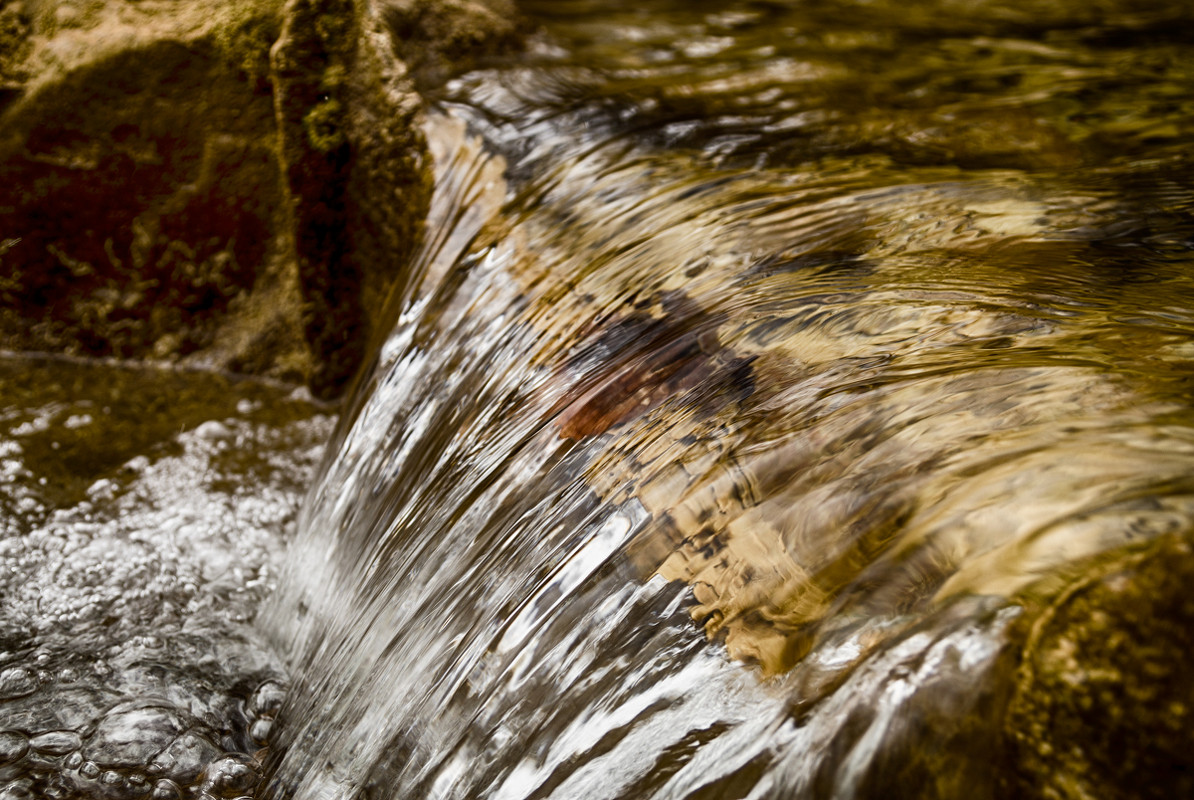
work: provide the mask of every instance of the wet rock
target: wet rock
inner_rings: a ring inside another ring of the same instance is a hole
[[[0,2],[0,107],[2,107],[5,97],[17,91],[26,77],[21,67],[29,46],[30,18],[20,3]]]
[[[0,4],[0,282],[0,347],[197,363],[309,383],[319,397],[336,396],[361,363],[371,320],[394,283],[401,283],[427,208],[429,184],[418,97],[376,8],[370,2],[254,0],[245,4],[228,0],[213,5],[100,2],[76,6]],[[446,4],[447,15],[417,13],[418,41],[429,51],[463,56],[510,41],[508,17],[475,4]]]
[[[1189,746],[1189,732],[1194,720],[1194,686],[1188,679],[1189,654],[1194,651],[1194,599],[1188,590],[1194,579],[1194,546],[1181,535],[1167,535],[1143,552],[1129,552],[1094,570],[1059,597],[1034,625],[1021,669],[1018,689],[1005,727],[1016,752],[1016,796],[1030,798],[1168,798],[1194,794],[1194,757]]]
[[[282,35],[271,54],[281,163],[286,182],[301,293],[304,299],[304,332],[318,364],[311,377],[312,389],[321,396],[335,395],[363,361],[369,328],[365,308],[379,308],[390,285],[401,280],[404,265],[419,236],[431,189],[424,156],[425,144],[418,126],[420,107],[404,67],[395,57],[373,9],[367,3],[344,0],[296,0],[287,7]]]
[[[9,348],[67,351],[82,354],[175,359],[205,351],[209,360],[229,365],[254,353],[253,339],[270,330],[297,330],[297,302],[284,299],[285,269],[277,162],[270,143],[273,109],[267,85],[241,68],[247,54],[228,51],[248,41],[232,32],[248,27],[279,29],[279,8],[267,0],[245,10],[177,4],[165,7],[98,2],[73,17],[45,7],[32,18],[27,70],[33,75],[20,96],[5,110],[0,148],[0,196],[5,234],[19,240],[3,254],[5,279],[0,290],[0,339]],[[275,348],[257,364],[261,371],[282,377],[301,377],[304,354]],[[254,317],[253,299],[261,292],[275,296],[272,315]],[[269,37],[255,45],[265,53]]]
[[[393,33],[397,53],[411,69],[419,86],[439,83],[454,74],[465,71],[483,57],[519,46],[524,33],[525,25],[514,3],[509,0],[395,0],[384,5],[384,18]]]

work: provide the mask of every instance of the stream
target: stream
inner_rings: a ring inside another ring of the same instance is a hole
[[[0,798],[520,799],[1173,797],[1194,789],[1187,739],[1194,696],[1132,696],[1111,676],[1106,726],[1129,737],[1076,745],[1025,682],[1033,646],[1045,653],[1066,599],[1125,564],[1188,563],[1194,505],[1194,10],[1183,4],[1119,0],[1094,3],[847,0],[721,2],[529,0],[520,4],[537,28],[526,49],[424,89],[436,182],[426,234],[405,293],[390,296],[370,367],[338,415],[286,388],[218,375],[15,355],[0,358],[0,648]],[[1146,685],[1170,680],[1128,631],[1118,662],[1140,660]]]
[[[266,796],[304,798],[677,798],[1021,796],[1002,731],[1024,618],[1106,554],[1190,531],[1194,502],[1192,193],[1189,12],[1173,6],[831,3],[528,3],[543,31],[524,57],[458,77],[436,92],[428,132],[439,168],[435,205],[410,296],[393,297],[393,328],[339,428],[262,624],[296,672]]]

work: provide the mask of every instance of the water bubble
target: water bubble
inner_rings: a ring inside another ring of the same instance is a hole
[[[104,478],[97,481],[88,488],[86,493],[89,499],[94,500],[107,500],[112,498],[119,487],[114,481]]]
[[[29,800],[33,798],[32,787],[32,781],[28,779],[21,779],[10,783],[0,790],[0,800]]]
[[[106,767],[141,767],[149,763],[155,755],[166,749],[186,727],[180,717],[173,709],[158,706],[130,709],[108,714],[99,724],[89,740],[84,752],[87,757]]]
[[[22,759],[29,750],[29,742],[25,735],[17,731],[2,731],[0,735],[0,766],[7,765]]]
[[[30,741],[30,747],[40,754],[54,756],[65,755],[79,749],[82,743],[81,737],[73,731],[60,730],[46,732],[33,737]]]
[[[19,667],[14,667],[0,671],[0,700],[19,698],[33,693],[38,688],[38,683],[35,677],[29,670]]]
[[[155,785],[151,797],[155,800],[180,800],[182,793],[180,787],[175,782],[168,779],[160,779]]]
[[[214,441],[230,438],[233,432],[225,425],[218,421],[210,420],[199,425],[194,432],[196,437],[207,440]]]
[[[273,730],[273,720],[265,718],[259,718],[251,725],[249,734],[253,742],[261,746],[267,745]]]
[[[149,457],[142,455],[138,455],[124,464],[123,469],[128,472],[138,473],[144,471],[151,463]]]
[[[249,701],[249,708],[252,713],[258,716],[274,716],[280,708],[286,696],[286,690],[278,682],[270,680],[263,683],[255,690]]]
[[[88,414],[77,414],[69,417],[62,423],[65,428],[70,429],[75,429],[83,427],[92,423],[94,419]]]
[[[209,764],[204,773],[200,791],[221,798],[233,798],[252,791],[260,780],[260,775],[256,763],[245,754],[231,753]]]
[[[205,766],[220,755],[221,750],[206,737],[194,731],[188,731],[186,734],[176,739],[164,750],[154,757],[148,768],[151,773],[157,775],[165,775],[184,784],[189,784],[197,779]]]

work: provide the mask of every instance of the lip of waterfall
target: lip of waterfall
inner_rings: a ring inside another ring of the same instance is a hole
[[[1009,712],[1040,727],[1049,705],[1025,694],[1036,641],[1064,651],[1067,634],[1033,632],[1039,621],[1098,614],[1068,600],[1092,573],[1120,576],[1157,543],[1190,537],[1194,515],[1194,424],[1189,405],[1194,307],[1189,224],[1194,178],[1161,106],[1129,103],[1125,92],[1160,99],[1173,85],[1134,72],[1126,90],[1101,65],[1109,54],[1140,64],[1186,52],[1161,32],[1168,20],[1124,11],[1093,22],[1077,7],[1041,18],[980,4],[973,16],[939,23],[880,1],[845,22],[805,4],[769,2],[731,10],[661,3],[624,13],[577,2],[538,8],[547,32],[521,64],[475,72],[444,88],[428,129],[439,169],[431,238],[416,263],[416,294],[396,299],[376,368],[339,427],[336,452],[308,501],[281,587],[263,621],[296,671],[266,795],[301,798],[524,798],[1012,796],[1020,763],[1073,765],[1007,725]],[[1136,52],[1090,31],[1096,24],[1150,32]],[[1106,96],[1131,106],[1121,128],[1097,129]],[[1040,668],[1039,686],[1063,685],[1067,678]],[[1128,596],[1112,578],[1091,594]]]

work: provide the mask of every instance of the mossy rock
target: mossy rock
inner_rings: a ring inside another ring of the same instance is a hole
[[[476,65],[488,57],[520,47],[527,30],[527,24],[512,0],[392,0],[385,5],[384,16],[393,37],[397,53],[410,68],[420,88],[433,86]]]
[[[0,2],[0,348],[195,363],[308,383],[321,398],[338,396],[361,366],[388,296],[401,293],[407,264],[419,242],[430,193],[429,159],[421,133],[421,100],[378,9],[365,0],[224,0],[211,4],[163,1],[83,0],[69,4]],[[476,16],[465,15],[423,36],[430,51],[491,47]],[[505,30],[507,21],[491,14],[490,23]]]
[[[28,53],[30,46],[29,40],[31,29],[30,20],[20,5],[0,0],[0,93],[12,94],[24,81],[25,75],[21,66]],[[0,94],[0,104],[4,95]]]
[[[289,237],[276,149],[270,84],[244,65],[268,63],[269,29],[280,30],[280,6],[265,2],[235,11],[231,6],[91,4],[85,19],[45,13],[36,15],[24,67],[30,78],[0,119],[0,233],[14,241],[2,255],[4,280],[0,286],[0,346],[7,349],[164,360],[191,359],[234,370],[246,367],[285,380],[305,380],[312,367],[301,333],[301,300],[287,255]]]
[[[1096,797],[1106,800],[1188,797],[1194,794],[1194,753],[1189,744],[1194,718],[1194,686],[1187,671],[1194,644],[1194,549],[1187,535],[1168,534],[1142,551],[1129,552],[1099,568],[1065,592],[1036,621],[1024,655],[1017,692],[1006,721],[1007,739],[1013,744],[1017,763],[1015,797],[1061,800]]]

